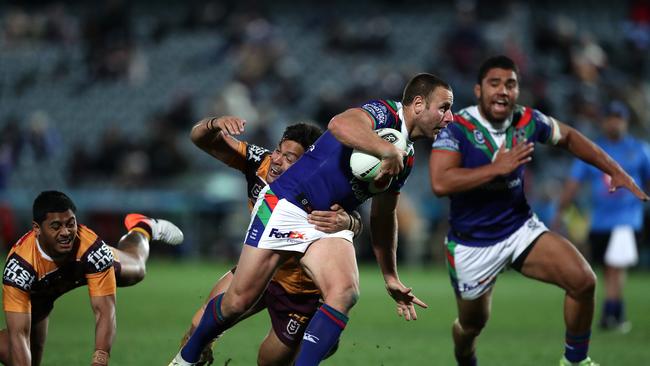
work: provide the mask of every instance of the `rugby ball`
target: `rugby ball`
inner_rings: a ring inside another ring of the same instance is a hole
[[[374,156],[355,149],[354,149],[351,155],[350,162],[350,167],[353,175],[359,179],[368,182],[372,182],[379,172],[381,165],[381,160]],[[381,138],[395,145],[400,149],[405,150],[407,145],[406,140],[400,131],[390,128],[376,129],[375,131]]]

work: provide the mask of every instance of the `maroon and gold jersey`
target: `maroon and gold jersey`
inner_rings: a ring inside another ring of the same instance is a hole
[[[88,284],[89,296],[103,296],[116,294],[116,284],[113,252],[93,231],[80,224],[69,261],[62,263],[57,263],[44,252],[40,246],[33,230],[27,233],[13,246],[8,255],[3,274],[3,306],[5,311],[24,313],[32,313],[32,302],[43,301],[53,301],[63,294],[73,289]]]
[[[246,178],[247,184],[248,201],[249,211],[253,207],[261,190],[266,184],[265,177],[267,176],[271,163],[271,152],[265,148],[252,144],[246,142],[240,141],[238,147],[236,156],[225,162],[227,165],[243,172]],[[288,293],[295,294],[316,294],[320,292],[314,283],[307,275],[302,268],[297,258],[291,258],[277,270],[273,280],[280,284]]]

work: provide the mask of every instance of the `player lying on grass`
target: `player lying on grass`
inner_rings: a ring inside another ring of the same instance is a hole
[[[218,118],[209,118],[203,120],[193,127],[191,134],[192,141],[201,149],[229,166],[242,172],[246,178],[249,209],[253,207],[259,193],[266,184],[271,183],[289,167],[294,164],[322,133],[320,128],[311,124],[299,123],[287,127],[280,140],[276,149],[272,152],[262,147],[235,139],[232,135],[239,135],[244,132],[245,121],[237,117],[226,116]],[[240,321],[266,308],[271,318],[271,328],[259,348],[258,357],[258,365],[291,365],[296,354],[306,326],[320,305],[321,293],[300,265],[297,259],[291,259],[279,268],[266,290],[256,305],[239,319]],[[357,236],[362,228],[359,214],[355,211],[349,214],[337,205],[333,205],[331,211],[313,211],[311,222],[324,232],[335,232],[351,228]],[[212,289],[208,299],[226,291],[230,285],[235,268],[222,276]],[[183,344],[199,323],[205,308],[205,303],[194,315],[191,326],[183,340]],[[213,360],[210,344],[203,351],[199,365],[208,364]]]
[[[55,191],[46,191],[39,194],[34,202],[32,230],[25,234],[11,249],[8,255],[3,274],[3,303],[7,328],[0,331],[0,362],[6,365],[19,366],[37,366],[41,362],[48,329],[48,319],[57,298],[77,287],[87,285],[96,321],[95,336],[95,350],[90,361],[93,366],[108,365],[110,351],[116,331],[115,304],[116,286],[132,286],[144,278],[146,270],[145,264],[149,254],[149,243],[154,240],[174,245],[182,243],[183,234],[174,224],[165,220],[149,218],[139,214],[128,214],[124,221],[128,232],[119,241],[116,248],[110,247],[89,228],[77,223],[75,206],[71,199],[63,193]]]

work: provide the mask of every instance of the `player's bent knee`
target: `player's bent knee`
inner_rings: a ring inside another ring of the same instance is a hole
[[[235,316],[237,317],[242,315],[250,308],[254,305],[257,299],[252,296],[245,294],[239,295],[234,295],[223,299],[221,305],[221,309],[224,316],[231,317]]]
[[[325,302],[337,310],[344,312],[346,312],[354,306],[357,302],[360,296],[359,288],[355,285],[352,285],[344,287],[333,289],[325,298]]]
[[[116,280],[118,287],[125,287],[132,286],[140,282],[145,278],[146,274],[146,268],[142,267],[135,270],[131,271],[127,274],[124,270]]]
[[[464,336],[468,336],[473,338],[478,337],[487,324],[487,318],[482,319],[477,319],[471,322],[466,322],[461,324],[461,322],[457,319],[454,323],[454,330],[458,332]]]
[[[590,269],[585,269],[577,276],[575,276],[571,282],[570,288],[567,291],[571,297],[578,299],[590,299],[594,297],[597,280],[595,273]]]

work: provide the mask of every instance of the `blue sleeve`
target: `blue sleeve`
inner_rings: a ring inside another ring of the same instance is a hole
[[[386,102],[382,100],[372,100],[360,106],[360,108],[364,111],[370,116],[373,121],[373,129],[388,128],[395,128],[398,122],[396,111]]]
[[[581,160],[576,158],[573,163],[570,171],[569,178],[579,182],[584,182],[588,179],[589,173],[589,165]]]
[[[560,135],[559,126],[556,120],[544,114],[537,110],[533,110],[532,115],[533,122],[535,125],[535,141],[546,144],[555,145],[559,140],[561,136]]]
[[[455,137],[452,125],[448,125],[447,127],[440,131],[438,135],[432,145],[432,150],[440,150],[456,152],[460,152],[460,143],[459,139]]]

